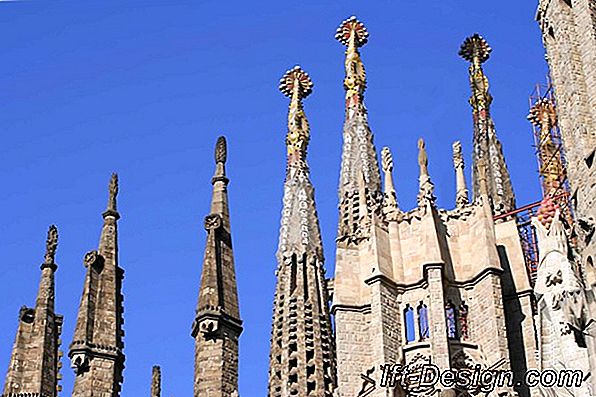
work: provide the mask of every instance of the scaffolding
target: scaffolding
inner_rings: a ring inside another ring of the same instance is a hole
[[[566,170],[567,164],[562,143],[556,110],[556,102],[552,84],[549,78],[546,84],[537,84],[529,99],[530,110],[528,118],[532,125],[535,149],[541,183],[543,198],[551,198],[556,203],[565,222],[571,227],[573,220],[573,214],[569,199],[570,188]]]
[[[538,164],[538,171],[541,183],[543,199],[519,208],[508,213],[496,216],[494,220],[509,218],[514,216],[516,220],[529,279],[532,286],[534,286],[539,262],[539,256],[536,231],[531,222],[532,218],[537,215],[540,207],[547,199],[556,204],[565,223],[571,228],[573,221],[573,214],[570,202],[570,189],[566,169],[566,161],[561,139],[561,135],[556,114],[556,102],[552,84],[549,78],[546,84],[537,84],[529,99],[530,110],[528,119],[532,124],[535,151]]]

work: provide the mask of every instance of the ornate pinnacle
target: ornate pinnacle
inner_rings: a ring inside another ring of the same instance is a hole
[[[161,395],[161,368],[158,366],[153,366],[152,370],[151,389],[151,397],[160,397]]]
[[[398,208],[398,205],[394,185],[392,174],[393,168],[393,160],[391,152],[388,147],[383,147],[381,154],[382,160],[382,167],[384,174],[385,187],[384,192],[383,211],[389,215],[393,215]]]
[[[383,147],[382,150],[381,154],[382,160],[382,167],[384,172],[387,173],[391,173],[393,170],[393,160],[391,152],[389,148],[387,147]]]
[[[418,148],[419,152],[418,157],[418,161],[420,170],[419,183],[418,205],[422,207],[426,201],[434,202],[434,186],[430,178],[428,170],[428,156],[426,150],[424,141],[421,137],[418,141]]]
[[[224,136],[220,136],[217,140],[215,151],[215,160],[216,164],[221,163],[225,164],[227,160],[227,145],[226,140]]]
[[[297,65],[293,68],[288,70],[281,79],[279,87],[280,91],[285,95],[291,98],[295,96],[300,100],[305,98],[312,93],[313,83],[308,74],[299,66]]]
[[[346,91],[346,103],[347,109],[355,110],[362,106],[364,92],[366,88],[366,75],[364,67],[357,49],[367,43],[369,34],[363,23],[359,21],[354,17],[350,17],[341,24],[337,30],[335,37],[338,41],[347,47],[346,52],[345,64],[346,76],[344,80],[344,87]]]
[[[464,166],[464,162],[461,143],[460,141],[455,141],[452,146],[453,152],[453,160],[454,166],[456,169],[463,168]]]
[[[355,16],[351,16],[351,17],[343,21],[337,29],[335,37],[339,42],[348,47],[353,44],[357,48],[361,47],[367,43],[368,39],[369,33],[363,23],[358,20]]]
[[[456,207],[462,207],[469,203],[468,191],[466,186],[464,170],[464,162],[461,143],[460,141],[455,141],[452,146],[453,150],[453,162],[456,173]]]
[[[459,55],[464,59],[472,63],[477,63],[481,64],[485,62],[489,59],[492,50],[491,48],[483,37],[476,33],[475,34],[465,39],[463,43],[460,48]]]
[[[298,66],[296,66],[286,72],[280,81],[279,89],[285,95],[291,98],[288,116],[288,131],[286,140],[288,159],[288,163],[304,162],[306,158],[306,151],[310,135],[308,122],[302,106],[302,100],[312,93],[313,83],[308,74]]]
[[[118,217],[117,206],[117,202],[116,200],[119,188],[118,183],[118,177],[117,173],[112,173],[109,185],[109,193],[107,210],[104,213],[104,217],[109,215]]]
[[[527,117],[530,122],[534,125],[541,128],[541,135],[548,134],[549,130],[556,125],[557,121],[556,113],[555,109],[554,104],[551,100],[547,99],[542,99],[532,106],[529,113]]]
[[[481,119],[487,118],[486,111],[493,100],[489,92],[489,82],[482,69],[482,65],[489,57],[492,50],[484,38],[477,34],[474,35],[467,38],[461,46],[459,53],[460,56],[471,63],[469,70],[470,78],[470,83],[472,90],[472,95],[469,101],[475,112],[481,113]]]
[[[51,225],[48,230],[46,244],[46,250],[44,258],[44,265],[55,265],[55,255],[58,242],[58,231],[56,225]]]

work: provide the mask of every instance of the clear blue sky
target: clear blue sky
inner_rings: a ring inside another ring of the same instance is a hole
[[[21,305],[34,303],[48,224],[56,223],[59,228],[57,308],[65,317],[63,349],[69,348],[84,278],[83,254],[97,245],[111,171],[120,173],[120,262],[125,271],[125,351],[127,356],[123,397],[148,395],[151,365],[162,365],[164,396],[184,397],[192,394],[193,346],[190,330],[196,304],[205,236],[202,223],[209,207],[213,144],[220,133],[228,137],[231,214],[244,333],[241,338],[240,393],[242,397],[265,396],[275,263],[284,173],[287,100],[276,88],[285,70],[299,63],[312,77],[316,87],[304,105],[313,130],[309,158],[325,244],[328,272],[333,270],[343,107],[343,47],[333,39],[337,24],[354,13],[370,30],[370,40],[362,52],[369,79],[366,101],[378,151],[387,144],[394,151],[396,184],[402,209],[413,208],[417,189],[416,139],[426,137],[431,170],[440,206],[453,207],[455,185],[451,162],[451,143],[460,138],[469,165],[472,131],[467,65],[457,54],[461,41],[476,31],[485,36],[494,49],[486,68],[494,98],[493,113],[520,205],[539,199],[539,188],[530,126],[526,119],[529,95],[535,83],[545,80],[546,70],[539,30],[534,20],[536,1],[311,1],[305,2],[164,0],[34,1],[0,2],[1,61],[0,66],[1,189],[0,256],[0,375],[6,370]],[[64,358],[64,396],[70,396],[73,374]]]

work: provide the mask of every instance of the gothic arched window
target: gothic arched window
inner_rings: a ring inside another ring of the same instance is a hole
[[[429,338],[430,334],[429,330],[428,313],[428,309],[426,305],[421,302],[417,309],[418,315],[418,321],[420,340],[424,340]]]
[[[455,306],[449,301],[445,306],[445,310],[447,326],[447,335],[449,339],[457,339],[457,328],[456,313]]]
[[[466,340],[469,338],[468,315],[468,307],[463,300],[459,308],[459,316],[460,331],[460,335],[462,339]]]
[[[415,329],[414,310],[408,303],[404,311],[404,315],[406,335],[406,342],[409,343],[415,341]]]

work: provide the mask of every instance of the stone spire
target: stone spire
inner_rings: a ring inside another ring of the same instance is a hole
[[[480,167],[487,168],[484,170],[487,180],[487,192],[492,204],[493,210],[496,214],[509,212],[515,208],[515,198],[511,183],[509,174],[503,154],[501,144],[496,135],[494,123],[490,114],[490,105],[492,101],[492,97],[489,92],[489,85],[488,80],[481,65],[488,60],[492,50],[484,38],[476,33],[466,39],[460,48],[459,55],[470,63],[469,71],[472,94],[469,101],[473,111],[474,130],[473,141],[473,190],[475,199],[481,195]]]
[[[462,151],[462,146],[460,141],[455,141],[452,146],[453,150],[453,162],[455,170],[456,176],[456,207],[461,208],[469,203],[468,190],[466,184],[464,169],[464,161]]]
[[[161,370],[159,366],[153,366],[152,371],[151,385],[151,389],[150,393],[151,397],[161,397]]]
[[[393,160],[392,153],[388,147],[383,147],[381,154],[382,160],[382,167],[384,175],[384,194],[383,211],[387,214],[392,214],[399,211],[399,207],[392,174],[394,165]]]
[[[18,329],[3,390],[3,396],[28,396],[55,397],[60,389],[58,385],[61,353],[59,350],[61,329],[64,317],[55,313],[55,287],[54,274],[57,268],[55,261],[55,256],[58,240],[58,230],[53,224],[49,229],[46,245],[46,251],[41,269],[42,273],[35,307],[31,308],[24,306],[20,309]]]
[[[108,205],[103,215],[104,222],[101,232],[98,249],[88,252],[84,258],[86,274],[73,340],[70,346],[69,356],[76,375],[72,397],[87,397],[102,395],[117,397],[119,395],[125,358],[123,351],[123,299],[121,290],[124,271],[118,265],[118,254],[117,221],[120,217],[117,211],[116,200],[118,189],[118,176],[114,173],[110,179]]]
[[[364,104],[364,92],[366,88],[366,75],[362,61],[360,57],[359,48],[367,43],[369,34],[364,25],[353,16],[343,22],[337,30],[336,39],[346,47],[344,88],[346,92],[346,110],[343,134],[343,141],[342,160],[339,191],[340,209],[340,220],[338,234],[338,240],[351,242],[361,238],[364,231],[353,225],[358,225],[360,217],[364,215],[353,212],[353,203],[358,201],[359,184],[358,179],[363,173],[365,181],[365,194],[372,205],[369,211],[378,209],[382,202],[381,182],[380,173],[376,152],[373,142],[373,135],[368,124],[367,111]]]
[[[227,186],[229,181],[225,172],[225,165],[227,158],[226,139],[222,136],[217,139],[215,151],[215,173],[212,179],[213,188],[210,214],[205,217],[204,226],[207,232],[207,236],[197,308],[191,334],[195,340],[194,396],[231,397],[238,391],[238,349],[239,337],[242,331],[242,322],[240,318],[232,243],[228,202]]]
[[[419,192],[417,198],[417,202],[420,207],[424,206],[426,202],[435,203],[434,189],[434,185],[431,180],[428,170],[428,156],[426,150],[424,141],[421,137],[418,141],[418,160],[420,172],[419,181]]]
[[[306,160],[306,150],[309,138],[308,123],[302,108],[302,101],[312,90],[312,83],[308,75],[298,66],[287,72],[281,80],[280,91],[291,98],[288,119],[288,132],[286,141],[288,149],[288,162],[285,182],[279,246],[277,254],[278,262],[270,355],[268,397],[311,396],[332,397],[336,382],[333,338],[328,303],[329,299],[323,264],[323,251],[313,189]]]

